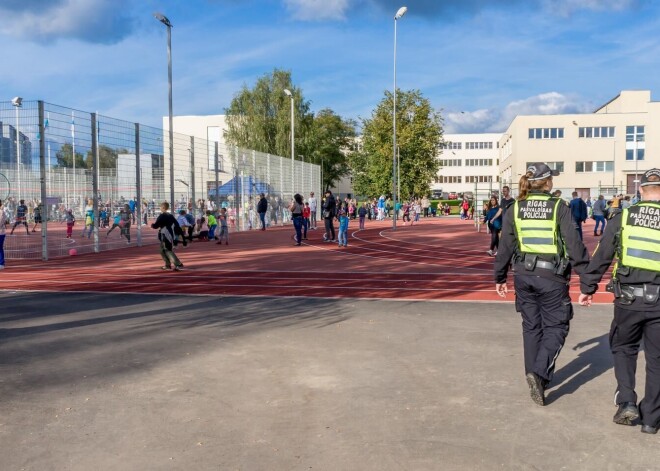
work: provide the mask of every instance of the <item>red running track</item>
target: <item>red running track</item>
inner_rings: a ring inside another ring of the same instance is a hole
[[[186,248],[177,247],[177,254],[185,265],[183,272],[162,271],[157,246],[128,247],[112,251],[46,261],[12,261],[0,275],[2,290],[177,294],[201,295],[296,296],[337,298],[382,298],[406,300],[467,301],[493,301],[502,300],[495,294],[492,270],[493,259],[487,255],[489,237],[484,231],[476,232],[474,223],[451,218],[428,218],[413,226],[399,226],[394,233],[390,221],[378,222],[367,221],[367,230],[359,231],[356,223],[351,221],[349,247],[341,248],[335,244],[322,242],[322,230],[309,231],[309,239],[299,247],[293,245],[293,229],[288,227],[231,234],[230,245],[218,245],[212,242],[194,242]],[[611,303],[610,293],[602,293],[595,296],[594,302]],[[579,288],[575,280],[571,285],[572,297],[577,298]],[[593,247],[597,241],[592,235],[587,235],[587,245]],[[512,301],[514,295],[509,293],[507,300]]]

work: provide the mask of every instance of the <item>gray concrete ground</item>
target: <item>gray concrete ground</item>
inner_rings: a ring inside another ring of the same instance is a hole
[[[2,293],[0,299],[0,469],[4,470],[277,470],[629,470],[658,469],[660,436],[641,435],[639,428],[612,424],[614,383],[606,335],[611,315],[611,307],[577,308],[571,332],[558,364],[557,380],[545,409],[532,404],[523,376],[520,321],[511,304],[479,304],[306,299],[171,297],[166,296]]]

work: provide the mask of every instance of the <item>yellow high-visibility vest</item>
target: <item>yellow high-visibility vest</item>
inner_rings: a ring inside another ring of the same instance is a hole
[[[640,202],[623,210],[622,216],[619,257],[622,266],[657,272],[660,272],[660,204],[653,202]]]
[[[530,194],[526,200],[516,201],[514,205],[514,225],[516,230],[520,252],[524,254],[564,255],[563,245],[558,235],[557,212],[561,200],[545,194]]]

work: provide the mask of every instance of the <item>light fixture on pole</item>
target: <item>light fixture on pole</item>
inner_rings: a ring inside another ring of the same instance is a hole
[[[404,16],[407,11],[407,7],[403,5],[397,12],[394,18],[394,54],[393,58],[394,70],[393,105],[393,160],[392,183],[393,205],[394,209],[393,218],[393,223],[392,228],[396,231],[396,212],[397,200],[396,189],[397,163],[396,120],[396,97],[397,93],[396,78],[396,67],[397,33],[397,21]]]
[[[15,108],[16,112],[16,124],[15,128],[16,136],[17,176],[18,186],[18,199],[20,202],[22,190],[21,183],[21,146],[20,139],[19,116],[19,110],[22,106],[22,97],[16,97],[12,99],[12,104]]]
[[[290,97],[291,101],[291,185],[292,197],[295,192],[294,171],[294,165],[295,151],[294,140],[295,136],[294,121],[294,97],[291,91],[287,89],[283,89],[285,94]]]
[[[169,19],[159,12],[155,12],[153,16],[167,27],[167,41],[168,63],[169,111],[169,145],[170,167],[170,203],[174,209],[174,179],[173,130],[173,110],[172,87],[172,76],[171,31],[172,25]]]

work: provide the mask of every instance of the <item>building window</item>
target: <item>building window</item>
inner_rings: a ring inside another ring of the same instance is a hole
[[[493,164],[493,159],[466,159],[465,164],[465,166],[492,166]]]
[[[615,138],[615,127],[580,127],[578,134],[580,138]]]
[[[528,133],[528,139],[564,139],[564,128],[529,128]]]
[[[576,173],[608,172],[612,172],[614,168],[614,161],[596,161],[592,162],[588,161],[582,161],[580,162],[576,162]]]
[[[466,142],[466,149],[469,150],[488,149],[492,149],[493,147],[493,143],[491,142]]]
[[[460,176],[441,176],[438,178],[436,178],[436,183],[446,184],[457,183],[462,183],[462,177]]]
[[[462,149],[462,143],[458,142],[447,142],[440,143],[439,147],[440,149],[453,150],[458,150]]]
[[[447,159],[445,160],[440,160],[440,165],[443,167],[462,166],[462,161],[459,159]]]
[[[641,126],[626,126],[626,142],[645,142],[645,126]]]

